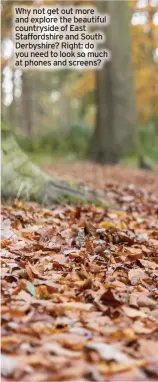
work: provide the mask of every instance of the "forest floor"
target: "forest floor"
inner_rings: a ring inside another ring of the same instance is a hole
[[[1,270],[2,304],[2,382],[17,382],[76,381],[80,382],[93,381],[99,382],[112,381],[141,381],[158,380],[158,232],[158,176],[152,173],[115,167],[105,167],[84,163],[60,165],[56,163],[50,167],[44,166],[45,170],[66,179],[74,179],[80,184],[85,183],[91,187],[99,190],[108,202],[120,205],[120,210],[106,209],[85,205],[80,206],[58,205],[48,209],[33,203],[24,203],[18,200],[11,205],[6,204],[2,205],[2,245],[1,256],[2,266]]]

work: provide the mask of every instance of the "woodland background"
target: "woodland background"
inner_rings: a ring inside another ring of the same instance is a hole
[[[13,70],[12,61],[13,46],[12,35],[12,1],[2,0],[2,157],[3,165],[2,188],[2,249],[1,253],[2,317],[2,382],[91,381],[102,382],[135,381],[158,381],[158,344],[157,340],[158,298],[157,288],[158,284],[158,177],[156,172],[146,171],[130,167],[138,166],[147,170],[147,158],[157,167],[158,155],[158,74],[157,70],[158,52],[158,23],[157,0],[146,1],[142,0],[129,2],[125,1],[93,1],[106,12],[107,6],[113,19],[107,33],[107,41],[114,57],[101,71],[58,71],[46,72]],[[38,0],[38,4],[55,4],[55,2]],[[36,167],[29,158],[33,159],[41,165]],[[55,1],[63,5],[69,1]],[[128,31],[128,24],[130,28],[130,37]],[[27,2],[15,1],[22,4]]]
[[[99,101],[96,96],[96,71],[74,71],[70,70],[54,71],[28,71],[14,70],[12,64],[13,43],[12,38],[12,6],[15,2],[4,0],[2,6],[2,118],[15,134],[22,148],[31,155],[35,161],[49,161],[53,158],[60,158],[64,156],[64,160],[84,159],[89,157],[89,147],[95,144],[95,140],[91,139],[96,126],[96,113]],[[130,28],[134,84],[137,116],[136,128],[142,154],[158,162],[158,80],[157,64],[158,58],[158,21],[157,0],[129,1],[130,13]],[[136,166],[138,162],[139,150],[120,152],[119,161]],[[54,1],[41,1],[45,5],[54,5]],[[109,147],[113,145],[113,141],[109,136],[108,143]],[[121,131],[122,127],[118,122],[118,136]],[[17,2],[30,5],[33,1],[25,2]],[[122,39],[117,38],[121,49]],[[113,162],[109,157],[103,162]],[[86,4],[91,2],[81,2]]]

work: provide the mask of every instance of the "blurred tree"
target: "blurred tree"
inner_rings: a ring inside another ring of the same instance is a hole
[[[156,50],[158,46],[158,26],[154,20],[156,20],[157,8],[156,1],[149,0],[144,2],[144,6],[140,8],[140,2],[137,0],[129,1],[131,22],[130,26],[132,49],[132,58],[134,73],[134,81],[135,85],[136,101],[138,120],[141,123],[145,123],[153,120],[158,114],[158,102],[157,59]],[[69,89],[69,95],[73,97],[85,97],[87,93],[92,93],[96,88],[96,76],[94,71],[88,71],[83,73],[83,75],[77,78]],[[92,125],[95,122],[96,114],[94,113],[90,117],[89,121]]]
[[[131,26],[132,50],[132,57],[134,69],[135,82],[136,100],[138,116],[139,123],[144,123],[152,121],[153,117],[158,114],[158,98],[157,75],[157,70],[156,49],[158,45],[158,26],[154,21],[156,14],[157,8],[151,0],[147,0],[143,7],[139,8],[139,2],[135,1],[130,1],[130,5],[133,16]],[[142,23],[137,22],[137,19],[144,20],[144,22]]]
[[[12,87],[11,92],[12,100],[9,107],[9,113],[8,111],[9,117],[9,123],[12,123],[13,127],[13,129],[15,129],[16,121],[16,107],[15,90],[15,72],[13,69],[11,73],[12,78],[11,79]]]
[[[112,59],[106,63],[102,69],[96,72],[96,93],[97,111],[96,126],[90,147],[91,155],[93,159],[102,163],[116,163],[122,154],[136,151],[136,133],[136,113],[134,97],[134,92],[132,71],[131,58],[131,53],[129,29],[129,15],[127,2],[98,1],[97,4],[98,10],[104,13],[108,13],[110,16],[110,24],[107,28],[106,39],[106,46],[112,51]]]
[[[27,111],[21,112],[19,105],[23,105],[18,102],[23,99],[22,85],[17,85],[14,80],[13,88],[22,94],[20,98],[14,97],[10,105],[4,105],[4,88],[2,94],[2,107],[6,120],[9,121],[11,128],[15,126],[15,131],[17,131],[16,124],[19,123],[19,113],[22,116],[19,131],[26,131],[35,132],[39,134],[56,129],[60,126],[65,126],[69,123],[85,124],[91,116],[91,125],[94,124],[94,117],[96,108],[94,98],[94,91],[98,82],[99,72],[96,76],[95,72],[85,71],[77,73],[73,71],[62,74],[64,71],[50,72],[41,72],[39,77],[39,72],[32,72],[32,80],[29,95],[30,101],[32,98],[32,84],[36,81],[36,95],[34,105],[34,116],[28,116],[28,120],[34,120],[38,129],[30,129],[25,127],[25,117]],[[156,13],[156,7],[152,0],[148,0],[144,6],[139,9],[139,1],[133,0],[128,3],[130,3],[132,20],[138,18],[144,17],[143,25],[132,21],[131,28],[132,46],[137,107],[139,121],[144,123],[150,120],[157,121],[156,114],[158,110],[158,103],[156,79],[156,61],[154,57],[154,53],[157,45],[157,40],[158,34],[153,19]],[[15,4],[14,0],[6,0],[1,2],[3,6],[2,15],[2,40],[7,41],[12,39],[11,29],[12,9],[11,5]],[[119,145],[112,148],[112,153],[113,161],[117,160],[116,151],[122,150],[123,145],[117,141]],[[12,70],[12,63],[6,56],[2,54],[2,66],[8,67]],[[46,1],[27,1],[19,0],[18,4],[30,4],[34,3],[46,5]],[[109,137],[106,141],[114,140],[115,130],[111,129],[109,133]],[[59,0],[55,1],[48,0],[47,5],[51,5],[64,3]],[[126,131],[121,128],[122,132],[117,134],[119,139],[123,135],[125,140]],[[92,4],[92,1],[81,2],[76,0],[75,4]],[[107,91],[108,102],[110,103],[110,93]],[[31,112],[31,108],[23,107]],[[115,125],[118,124],[115,117]],[[66,95],[64,91],[64,86],[66,89]],[[125,143],[124,148],[128,149]],[[109,66],[105,66],[107,71]],[[116,87],[116,77],[115,79],[115,89]],[[109,81],[111,77],[107,76]],[[97,97],[99,97],[97,90]]]
[[[22,74],[21,78],[22,82],[21,97],[21,118],[22,134],[28,135],[29,136],[34,135],[32,134],[36,132],[37,126],[37,119],[36,121],[37,112],[36,114],[37,108],[37,102],[36,97],[37,87],[37,83],[36,78],[37,80],[37,74],[34,72],[28,71],[24,71]]]

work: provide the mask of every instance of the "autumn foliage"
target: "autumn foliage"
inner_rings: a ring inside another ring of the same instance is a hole
[[[137,171],[129,172],[119,168],[110,168],[97,167],[99,184],[94,176],[96,169],[87,164],[84,169],[78,164],[76,174],[84,173],[84,182],[100,188],[106,200],[119,204],[121,211],[85,205],[72,206],[66,205],[52,206],[50,210],[31,203],[26,204],[16,199],[13,205],[2,205],[2,248],[1,255],[2,267],[1,271],[2,301],[2,382],[33,381],[103,381],[141,381],[158,380],[157,361],[157,319],[158,315],[157,294],[158,246],[157,221],[158,208],[156,187],[158,181],[156,176]],[[69,176],[76,172],[69,165]],[[140,187],[146,182],[149,187]],[[61,174],[61,165],[57,172]]]

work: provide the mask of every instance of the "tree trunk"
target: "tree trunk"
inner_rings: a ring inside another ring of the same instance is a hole
[[[16,71],[12,70],[12,75],[11,79],[12,83],[12,100],[8,108],[9,119],[9,123],[12,123],[13,130],[15,133],[15,127],[16,123],[15,112],[16,109],[15,104],[15,72]]]
[[[113,120],[112,100],[111,85],[111,81],[109,73],[110,71],[110,66],[108,62],[106,67],[96,72],[96,98],[97,110],[96,123],[96,127],[93,134],[92,139],[90,150],[90,154],[92,159],[97,162],[104,164],[105,163],[116,163],[118,158],[117,153],[116,146],[114,143],[115,135],[114,137]]]
[[[66,133],[67,131],[67,130],[70,125],[70,100],[66,94],[65,95],[64,89],[65,91],[64,87],[61,87],[60,92],[60,101],[59,105],[60,113],[60,120],[59,124],[61,129],[63,130],[64,129]]]
[[[36,86],[35,81],[35,77],[36,73],[26,71],[22,73],[22,84],[21,105],[21,123],[22,133],[27,136],[32,136],[35,131],[36,122],[35,113],[36,113],[35,90]]]
[[[105,29],[106,39],[106,47],[111,51],[112,55],[111,61],[107,62],[102,69],[97,71],[97,88],[96,92],[97,96],[97,115],[96,126],[91,146],[91,150],[92,158],[102,163],[114,163],[124,154],[135,152],[137,147],[136,139],[136,111],[134,97],[134,93],[132,69],[131,58],[130,35],[129,29],[130,23],[128,12],[128,3],[124,1],[100,1],[96,3],[100,12],[107,13],[110,15],[110,25]]]
[[[32,163],[18,145],[12,133],[8,129],[2,122],[2,193],[2,197],[21,198],[27,200],[32,200],[44,203],[46,205],[57,202],[61,202],[74,203],[83,201],[86,202],[90,202],[105,207],[118,208],[115,206],[111,206],[101,199],[93,192],[83,188],[80,190],[75,186],[69,184],[63,181],[61,183],[56,177],[51,177],[45,173],[37,166]]]

